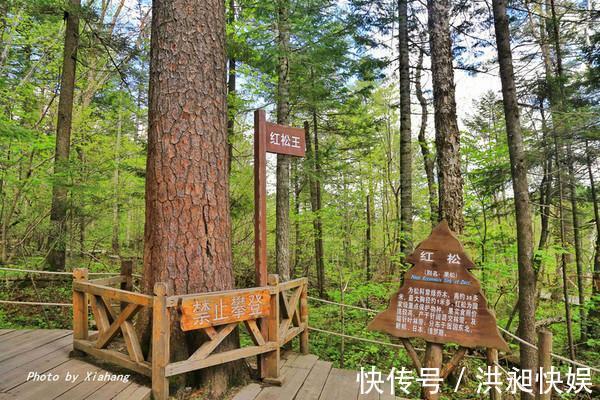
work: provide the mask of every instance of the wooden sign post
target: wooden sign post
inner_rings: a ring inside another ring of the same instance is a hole
[[[475,265],[468,257],[458,239],[450,230],[445,220],[433,229],[429,237],[418,245],[414,252],[405,259],[413,265],[404,275],[404,283],[392,297],[387,309],[376,316],[369,325],[369,329],[380,331],[401,338],[418,369],[420,362],[411,348],[408,338],[421,338],[428,342],[423,368],[440,368],[442,364],[442,344],[447,343],[455,343],[463,346],[440,372],[440,377],[445,378],[460,361],[468,348],[479,347],[509,351],[508,346],[500,334],[497,327],[495,317],[488,307],[479,282],[470,271]],[[425,399],[439,399],[439,393],[425,391]]]
[[[267,285],[267,261],[266,238],[266,152],[301,157],[305,156],[305,134],[304,129],[266,122],[265,110],[256,110],[254,116],[254,203],[255,211],[254,215],[255,237],[255,261],[256,285],[262,287]]]
[[[266,152],[302,157],[305,155],[305,135],[303,129],[266,122],[265,110],[255,110],[254,119],[254,204],[255,210],[254,217],[255,239],[255,264],[256,286],[265,287],[268,283],[267,261],[266,204]],[[273,354],[265,354],[258,357],[258,366],[261,377],[272,382],[278,377],[278,350]],[[261,334],[266,338],[278,338],[277,325],[271,328],[273,332],[269,333],[269,324],[263,319],[260,325]]]

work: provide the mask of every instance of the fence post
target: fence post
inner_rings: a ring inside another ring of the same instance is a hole
[[[87,293],[73,289],[72,301],[73,303],[73,336],[74,340],[79,339],[85,340],[88,339],[88,310]],[[73,270],[73,277],[74,281],[83,282],[88,280],[88,270],[84,268],[78,268]]]
[[[152,395],[155,400],[167,400],[169,396],[169,384],[168,379],[165,375],[165,368],[169,362],[170,354],[169,341],[170,343],[170,324],[168,310],[166,306],[166,302],[167,286],[163,283],[156,283],[154,287],[154,291],[152,329]]]
[[[490,366],[498,368],[498,350],[494,348],[488,348],[487,351],[487,362],[488,366]],[[499,392],[494,388],[493,387],[490,391],[490,400],[501,400],[502,396],[501,392]]]
[[[133,282],[132,278],[133,268],[133,259],[121,259],[121,266],[120,275],[125,278],[121,284],[121,290],[133,291]]]
[[[538,375],[540,372],[546,372],[550,371],[551,367],[552,337],[552,332],[546,329],[540,329],[538,332]],[[538,377],[540,383],[538,387],[538,400],[550,400],[552,396],[552,391],[551,389],[545,380],[542,373]]]
[[[120,286],[121,290],[133,291],[133,282],[132,278],[133,268],[133,261],[130,259],[121,259],[121,267],[120,274],[123,279],[122,280]],[[128,303],[124,302],[121,302],[121,311],[126,307]]]
[[[303,283],[300,302],[300,319],[302,324],[304,324],[304,328],[300,336],[300,352],[303,354],[309,354],[309,339],[308,316],[308,281],[305,277],[305,281]]]
[[[261,376],[266,383],[281,384],[279,380],[280,349],[279,334],[279,296],[282,295],[279,291],[279,276],[276,274],[269,274],[267,281],[269,286],[275,287],[275,294],[272,294],[270,298],[270,313],[264,322],[267,325],[265,330],[267,335],[266,342],[276,342],[276,350],[261,355],[261,368],[262,366]]]

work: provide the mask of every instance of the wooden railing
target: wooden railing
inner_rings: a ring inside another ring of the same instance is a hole
[[[166,283],[156,283],[153,296],[135,293],[131,289],[130,280],[127,275],[97,280],[88,280],[87,270],[77,268],[74,272],[73,293],[74,317],[73,321],[74,349],[145,375],[151,377],[153,395],[156,400],[167,399],[169,394],[168,377],[253,356],[259,356],[258,364],[261,376],[265,382],[278,383],[279,375],[280,347],[300,335],[300,351],[308,354],[308,323],[307,278],[301,278],[279,284],[278,275],[269,275],[267,287],[183,295],[168,295]],[[227,299],[242,299],[260,292],[269,298],[264,311],[257,309],[255,313],[242,309],[227,318],[216,319],[204,318],[192,320],[190,329],[189,321],[186,329],[202,330],[208,338],[185,360],[170,360],[171,318],[176,313],[189,313],[189,305],[193,300],[194,306],[210,304]],[[133,318],[144,307],[152,308],[152,351],[150,361],[145,359],[133,323]],[[240,325],[244,325],[254,345],[215,353],[219,345]],[[92,335],[88,334],[88,301],[91,306],[98,332]],[[123,339],[127,353],[107,348],[119,334]],[[118,289],[110,286],[118,284],[131,290]],[[198,322],[198,328],[193,327]]]

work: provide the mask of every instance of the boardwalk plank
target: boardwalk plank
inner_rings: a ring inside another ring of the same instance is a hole
[[[113,397],[113,400],[149,400],[151,396],[151,388],[138,384],[134,382],[133,384],[129,386],[118,394],[117,396]]]
[[[71,349],[71,345],[65,345],[65,346],[31,362],[12,369],[3,373],[2,379],[0,382],[0,391],[8,391],[13,388],[26,382],[27,376],[30,371],[34,371],[42,374],[64,363],[68,362],[69,358],[69,353]]]
[[[5,360],[0,363],[0,376],[4,376],[7,372],[11,371],[15,368],[22,366],[30,362],[38,359],[62,348],[66,346],[71,346],[72,342],[72,336],[69,335],[47,344],[45,346],[39,347],[30,351],[24,352],[14,357],[9,360]]]
[[[55,398],[54,400],[64,400],[81,399],[85,399],[97,390],[99,390],[109,382],[85,381],[86,377],[85,372],[93,372],[95,371],[99,373],[105,371],[98,367],[94,367],[92,364],[88,364],[89,367],[79,379],[83,380],[80,384],[75,386],[71,388],[67,391]]]
[[[58,380],[54,382],[43,382],[29,381],[11,389],[9,392],[16,395],[19,399],[23,400],[54,399],[67,391],[72,389],[82,383],[87,371],[96,368],[90,364],[74,359],[66,362],[52,369],[50,372],[59,376]],[[79,375],[79,378],[73,382],[67,382],[65,378],[67,373],[74,375]]]
[[[69,335],[69,331],[59,330],[52,330],[47,332],[46,331],[42,332],[38,331],[34,332],[34,336],[27,336],[26,339],[15,344],[0,354],[0,362],[7,360],[19,354],[26,353],[46,344],[66,336]],[[17,339],[25,338],[25,336],[21,336]]]
[[[321,400],[341,399],[346,400],[356,400],[358,397],[359,384],[356,380],[356,371],[343,370],[335,368],[332,368],[320,397]]]
[[[298,393],[295,400],[318,400],[323,389],[332,367],[332,363],[326,361],[318,360],[311,370],[302,387]]]
[[[0,332],[0,336],[2,336],[9,333],[14,331],[16,329],[1,329]]]
[[[254,400],[258,396],[262,389],[261,385],[257,383],[251,383],[240,390],[231,400]]]
[[[130,386],[136,384],[131,381],[125,382],[119,381],[117,382],[112,382],[102,387],[91,394],[84,400],[111,400],[120,393]]]
[[[0,342],[0,351],[1,351],[9,347],[11,343],[14,343],[14,340],[20,336],[29,334],[33,332],[33,330],[24,329],[22,330],[14,330],[2,336],[2,340]]]
[[[295,396],[307,377],[318,358],[313,355],[302,355],[293,359],[289,358],[286,363],[284,368],[282,368],[283,384],[280,388],[275,386],[265,388],[260,392],[256,398],[256,400],[292,400]]]

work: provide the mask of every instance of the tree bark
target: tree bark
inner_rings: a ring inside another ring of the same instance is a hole
[[[228,172],[231,173],[231,166],[233,155],[233,139],[235,124],[235,118],[234,109],[229,101],[228,106],[228,119],[227,123],[228,139]],[[236,60],[233,54],[229,56],[229,59],[227,89],[228,97],[230,100],[234,99],[236,92]],[[235,0],[229,0],[228,23],[233,25],[235,22]]]
[[[502,88],[503,100],[512,177],[516,218],[519,278],[519,334],[521,338],[530,343],[535,343],[536,339],[535,322],[535,307],[536,285],[532,253],[533,242],[526,160],[522,135],[510,44],[509,22],[506,10],[506,0],[493,0],[493,6],[494,22]],[[520,346],[521,369],[533,370],[537,367],[535,350],[527,346]],[[521,399],[533,399],[534,395],[522,391]]]
[[[428,191],[428,196],[430,211],[430,217],[432,228],[436,226],[438,222],[437,211],[437,198],[436,194],[434,170],[435,157],[431,153],[426,138],[426,134],[428,114],[428,108],[427,101],[422,92],[421,76],[423,67],[424,50],[420,49],[418,62],[415,75],[415,92],[421,108],[421,119],[418,140],[423,158],[424,168],[426,174]]]
[[[410,85],[409,55],[408,12],[407,0],[398,0],[399,53],[400,121],[400,185],[401,199],[400,222],[401,231],[400,240],[400,250],[402,254],[406,255],[412,248],[412,159],[411,126],[411,108]]]
[[[460,164],[460,135],[457,122],[456,111],[455,91],[450,32],[450,0],[428,0],[428,21],[432,66],[433,101],[434,101],[438,178],[439,206],[438,216],[439,220],[445,219],[448,223],[451,230],[459,234],[462,233],[464,224],[463,213],[463,180]]]
[[[68,206],[67,201],[67,187],[65,183],[70,151],[70,142],[73,108],[77,52],[79,37],[79,18],[80,0],[71,0],[69,9],[65,13],[66,23],[60,95],[59,97],[57,129],[55,150],[54,169],[54,177],[50,218],[51,228],[48,242],[51,247],[46,260],[50,270],[61,271],[65,269],[66,255],[66,235]]]
[[[229,180],[227,166],[227,131],[225,23],[224,2],[217,0],[155,0],[153,4],[149,91],[149,119],[146,185],[146,213],[144,239],[144,271],[143,286],[146,293],[151,293],[155,282],[164,282],[174,294],[197,293],[232,289],[234,285],[230,236],[231,230],[229,207]],[[181,332],[179,324],[179,316],[173,311],[171,327],[171,361],[186,359],[201,341],[198,332]],[[206,386],[207,397],[215,398],[222,395],[235,374],[233,366],[229,364],[202,371],[202,381]],[[221,351],[236,346],[235,336],[231,336],[220,347]]]
[[[289,221],[290,162],[290,156],[278,154],[276,172],[277,177],[276,190],[276,265],[277,271],[283,282],[290,279]],[[289,0],[277,0],[277,11],[278,15],[277,24],[278,33],[277,38],[277,45],[279,54],[278,62],[277,109],[277,123],[287,125],[289,121],[289,55],[290,37],[289,14]]]

